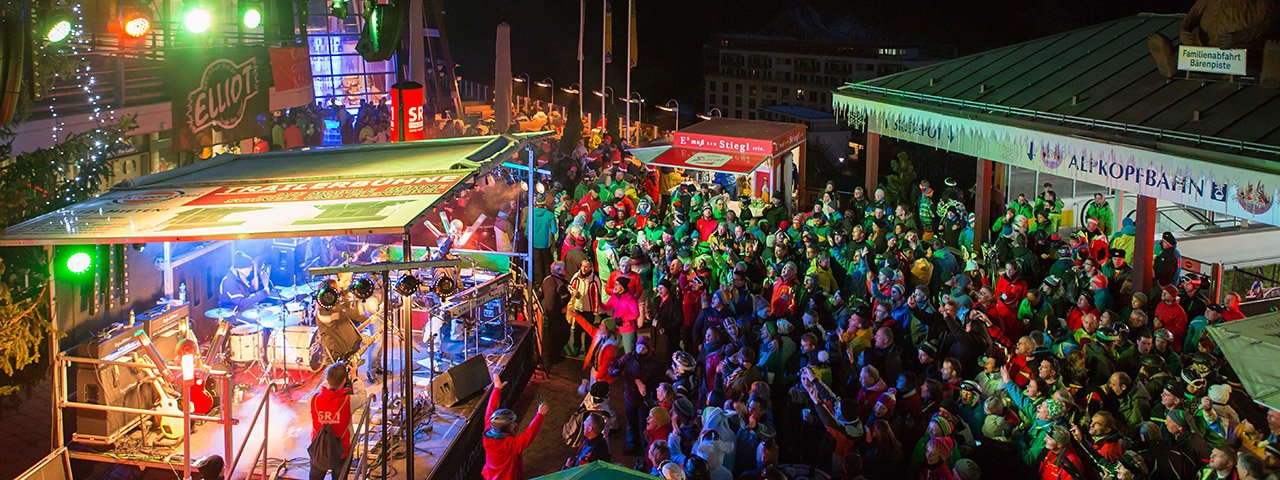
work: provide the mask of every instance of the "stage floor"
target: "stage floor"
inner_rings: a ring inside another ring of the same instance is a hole
[[[234,405],[233,414],[241,423],[232,427],[233,457],[244,442],[244,452],[231,480],[262,477],[262,461],[253,462],[255,454],[261,450],[263,438],[268,437],[267,477],[307,479],[309,471],[307,447],[310,442],[311,425],[308,399],[318,389],[323,377],[322,372],[293,372],[297,383],[290,388],[278,390],[272,397],[264,419],[259,420],[248,440],[244,440],[267,387],[248,374],[238,375],[235,380],[246,388],[242,399]],[[441,405],[418,426],[415,441],[414,478],[470,478],[483,462],[483,452],[478,447],[483,424],[484,404],[488,397],[485,389],[455,407]],[[176,444],[164,446],[143,446],[143,433],[136,429],[111,448],[105,449],[71,443],[71,458],[170,470],[181,476],[183,447],[180,440]],[[527,326],[512,325],[510,346],[482,343],[478,352],[484,356],[490,372],[500,373],[509,384],[504,400],[509,404],[520,394],[535,368],[533,334]],[[358,423],[368,409],[368,455],[364,455],[363,433],[353,430],[356,469],[361,459],[380,476],[381,468],[374,458],[378,455],[382,418],[381,379],[371,377],[367,361],[360,369],[360,379],[373,383],[355,387],[353,421]],[[224,429],[220,424],[208,423],[194,427],[191,436],[192,458],[225,454]],[[391,442],[392,459],[388,466],[390,478],[404,478],[405,460],[403,439]],[[430,377],[426,368],[418,366],[414,373],[415,398],[425,398],[430,394]],[[444,342],[442,349],[448,357],[461,358],[462,343]],[[399,382],[400,362],[394,362],[391,369],[395,373],[389,387],[392,392],[404,391]],[[414,352],[414,363],[427,363],[428,352],[419,341]],[[387,412],[393,419],[399,416],[400,406],[394,403]],[[263,432],[264,423],[269,425],[266,436]]]

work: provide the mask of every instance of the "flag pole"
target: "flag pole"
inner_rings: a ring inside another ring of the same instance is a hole
[[[632,143],[631,134],[631,109],[632,105],[631,90],[631,70],[633,65],[632,50],[633,35],[636,33],[633,31],[634,17],[634,0],[628,0],[628,25],[627,36],[628,40],[625,84],[626,114],[626,125],[623,136],[628,143]]]
[[[584,72],[584,43],[585,21],[585,0],[580,0],[580,12],[579,33],[577,57],[579,65],[578,79],[579,113],[580,120],[583,116],[584,110],[583,102],[584,96],[583,70]]]
[[[609,18],[609,5],[608,0],[603,0],[604,13],[602,16],[602,25],[601,82],[601,87],[600,91],[601,95],[601,138],[604,138],[607,131],[606,97],[607,93],[606,89],[607,83],[607,65]]]

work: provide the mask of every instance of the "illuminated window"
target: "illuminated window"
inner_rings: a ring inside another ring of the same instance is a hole
[[[366,63],[355,50],[362,19],[358,12],[352,11],[345,20],[327,15],[329,8],[324,0],[309,0],[308,9],[311,13],[308,25],[308,40],[311,59],[315,99],[325,105],[338,102],[350,109],[358,108],[362,101],[377,103],[385,98],[395,78],[395,61],[374,62]]]

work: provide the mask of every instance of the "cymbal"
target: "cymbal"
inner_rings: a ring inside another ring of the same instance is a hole
[[[258,325],[265,329],[277,330],[286,327],[300,325],[300,320],[302,319],[292,316],[286,316],[284,317],[279,317],[259,320]]]
[[[240,317],[248,321],[255,322],[260,322],[264,320],[273,319],[283,316],[283,312],[281,308],[276,306],[264,306],[247,310],[241,313]]]
[[[281,290],[280,297],[289,299],[300,296],[310,295],[316,291],[316,287],[310,284],[301,284],[297,285],[285,287]]]
[[[234,309],[226,308],[217,308],[206,311],[204,315],[208,318],[225,319],[234,317],[236,314]]]

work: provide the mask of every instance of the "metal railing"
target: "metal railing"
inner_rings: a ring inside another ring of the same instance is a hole
[[[371,420],[370,408],[377,399],[377,394],[371,394],[365,402],[364,408],[359,421],[356,427],[356,434],[353,438],[348,453],[349,462],[347,468],[349,474],[351,466],[355,463],[355,449],[356,445],[361,445],[360,460],[356,473],[352,480],[362,480],[366,479],[369,472],[370,461],[368,463],[369,442],[371,431],[369,424]]]
[[[1280,156],[1280,146],[1230,139],[1208,135],[1186,133],[1105,120],[1052,113],[1029,109],[899,90],[859,83],[845,85],[837,90],[841,92],[860,92],[932,103],[977,111],[981,113],[1011,115],[1034,120],[1051,121],[1061,124],[1087,128],[1105,130],[1120,134],[1139,134],[1152,137],[1156,140],[1173,140],[1233,149],[1243,152],[1251,152],[1269,155]]]
[[[262,459],[262,477],[267,479],[267,462],[266,449],[269,436],[269,401],[276,388],[276,383],[268,386],[259,405],[255,410],[253,418],[249,423],[249,427],[233,460],[230,464],[230,469],[224,478],[232,479],[242,456],[260,416],[264,418],[262,447],[254,458],[257,464],[258,457]]]

